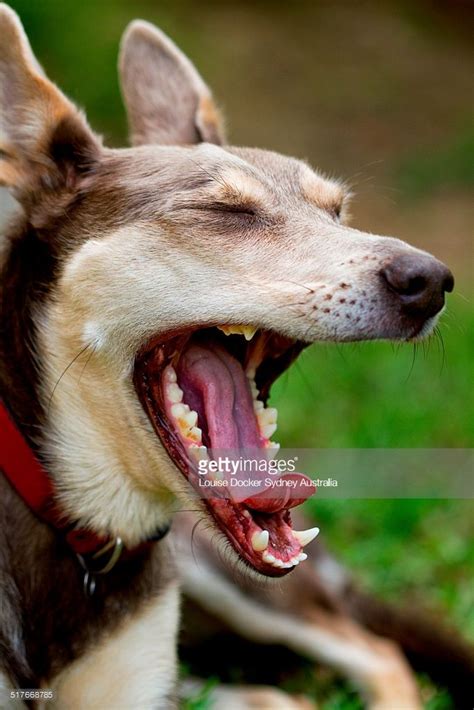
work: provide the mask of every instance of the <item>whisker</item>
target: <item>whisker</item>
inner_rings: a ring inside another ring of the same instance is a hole
[[[54,386],[49,399],[48,404],[48,413],[49,413],[53,397],[62,379],[72,366],[78,359],[87,349],[92,346],[88,344],[83,348],[81,349],[73,359],[67,366],[63,371]]]

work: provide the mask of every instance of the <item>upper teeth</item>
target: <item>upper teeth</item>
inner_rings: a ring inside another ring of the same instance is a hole
[[[201,447],[202,441],[202,430],[197,426],[198,420],[198,413],[183,402],[183,392],[177,382],[177,378],[176,373],[173,367],[170,365],[165,368],[163,375],[164,376],[166,397],[168,401],[169,411],[178,429],[182,436],[192,442],[192,445],[197,445],[200,451],[200,455],[203,455],[203,450],[207,447]]]
[[[167,395],[169,400],[174,403],[178,403],[182,401],[183,397],[183,392],[179,386],[176,382],[169,382],[166,389]]]
[[[320,530],[316,527],[302,531],[293,530],[293,535],[298,541],[302,547],[303,547],[310,543],[318,535]]]
[[[218,328],[227,335],[240,334],[244,336],[247,341],[251,341],[257,330],[258,329],[251,326],[245,325],[228,325],[224,326],[218,326]]]
[[[278,412],[276,408],[270,407],[266,408],[263,402],[258,399],[259,395],[259,392],[255,382],[255,370],[247,370],[246,374],[249,382],[249,385],[253,400],[253,406],[261,436],[269,442],[265,445],[268,447],[270,443],[272,444],[271,448],[278,449],[280,444],[268,441],[277,429],[277,420]]]

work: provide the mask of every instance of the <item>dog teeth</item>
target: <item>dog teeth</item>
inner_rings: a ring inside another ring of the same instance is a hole
[[[229,325],[227,326],[218,326],[218,329],[225,333],[227,335],[239,334],[244,336],[247,341],[250,341],[256,333],[257,329],[251,326],[243,325]]]
[[[304,561],[307,557],[306,553],[301,553],[291,558],[285,562],[269,552],[268,549],[262,552],[262,560],[266,563],[276,568],[283,569],[288,569],[297,566],[299,562]],[[260,535],[260,533],[255,533],[255,535]],[[253,545],[253,538],[252,540],[252,547]]]
[[[196,427],[196,426],[198,419],[198,415],[196,411],[192,410],[186,413],[183,417],[183,421],[191,428]]]
[[[173,367],[170,365],[165,368],[165,369],[163,373],[163,377],[166,382],[171,383],[176,383],[177,381],[177,376],[176,372]]]
[[[260,432],[265,439],[270,439],[270,438],[275,432],[277,428],[277,424],[268,424],[260,427]]]
[[[166,393],[169,400],[173,403],[178,403],[182,401],[183,397],[183,392],[177,383],[169,383],[167,386]]]
[[[253,408],[254,406],[254,410],[258,415],[258,412],[263,410],[264,409],[264,405],[262,401],[254,399]]]
[[[297,531],[293,530],[293,535],[302,547],[303,547],[310,543],[314,539],[316,538],[320,531],[318,527],[313,528],[302,531]]]
[[[249,367],[246,371],[246,375],[248,379],[253,380],[255,379],[256,371],[257,370],[253,367]]]
[[[260,427],[262,428],[267,425],[276,425],[278,413],[277,409],[272,407],[264,408],[257,413],[257,416]]]
[[[255,532],[252,536],[251,541],[252,549],[255,551],[263,551],[267,548],[269,540],[269,532],[266,530],[262,530],[258,532]]]
[[[181,403],[174,403],[171,408],[171,412],[172,416],[176,419],[181,419],[185,417],[187,413],[187,411],[185,405]]]
[[[192,427],[187,433],[187,438],[191,439],[194,442],[200,444],[202,440],[202,430],[198,427]]]

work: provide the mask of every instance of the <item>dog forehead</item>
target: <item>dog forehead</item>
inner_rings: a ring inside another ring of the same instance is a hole
[[[302,199],[324,209],[328,209],[332,211],[334,207],[341,204],[345,195],[345,191],[343,187],[338,181],[329,179],[313,169],[304,161],[275,152],[261,149],[249,148],[236,148],[232,147],[227,150],[240,158],[255,169],[262,178],[283,196],[289,199],[293,198]]]

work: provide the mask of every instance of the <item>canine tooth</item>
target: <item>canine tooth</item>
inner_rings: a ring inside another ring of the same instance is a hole
[[[173,367],[170,365],[165,368],[163,375],[165,380],[166,381],[170,383],[176,383],[177,381],[177,376],[176,372]]]
[[[174,403],[178,403],[182,401],[183,397],[183,392],[177,383],[170,383],[167,387],[167,395],[169,400]]]
[[[250,326],[244,326],[242,329],[243,334],[246,340],[249,341],[252,339],[255,334],[257,330],[258,329]]]
[[[225,333],[227,335],[239,334],[244,336],[247,341],[251,340],[255,334],[258,329],[250,326],[240,325],[230,325],[228,326],[218,326],[218,329]]]
[[[184,417],[186,414],[186,410],[184,405],[180,403],[176,403],[172,405],[171,409],[171,413],[174,418],[177,419]]]
[[[264,552],[262,556],[263,561],[269,563],[269,564],[273,564],[274,563],[276,559],[272,554]]]
[[[277,428],[277,424],[268,424],[264,426],[260,426],[260,431],[263,437],[267,439],[271,439],[270,438],[275,432]]]
[[[269,532],[266,530],[262,530],[254,533],[251,538],[251,543],[253,551],[263,551],[267,548],[269,540]]]
[[[254,411],[257,413],[262,410],[264,409],[264,403],[259,400],[254,400],[254,405],[253,403],[254,409]]]
[[[308,556],[306,553],[302,552],[297,556],[298,561],[301,562],[305,561],[306,560]]]
[[[248,379],[253,380],[254,380],[256,373],[256,369],[252,367],[251,367],[246,370],[246,375]]]
[[[186,413],[183,417],[184,422],[191,428],[196,426],[198,418],[198,415],[196,411],[192,410]]]
[[[318,527],[313,528],[302,531],[297,531],[293,530],[293,535],[297,540],[300,544],[303,547],[310,543],[314,539],[316,538],[320,531]]]
[[[193,440],[197,443],[200,443],[202,439],[202,430],[198,427],[192,427],[187,434],[188,438]]]

